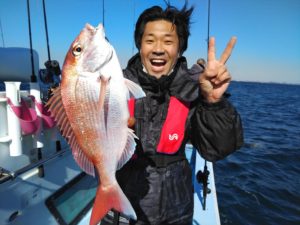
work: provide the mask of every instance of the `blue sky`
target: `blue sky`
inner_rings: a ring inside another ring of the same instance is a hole
[[[300,83],[300,0],[211,0],[211,20],[210,31],[211,35],[216,37],[217,57],[221,54],[231,36],[237,36],[238,40],[232,55],[227,64],[234,80],[249,81],[291,83]],[[61,67],[67,51],[71,43],[87,22],[94,26],[103,21],[102,12],[102,0],[45,0],[49,35],[51,59],[59,60]],[[133,34],[135,21],[140,13],[145,9],[154,5],[166,6],[163,0],[105,0],[105,26],[106,34],[110,41],[117,51],[122,67],[125,67],[128,60],[136,51],[133,44]],[[0,47],[29,47],[28,21],[27,16],[26,0],[0,0],[0,14],[2,33],[0,29]],[[207,16],[207,10],[208,0],[189,0],[189,5],[194,5],[195,9],[192,17],[191,32],[188,49],[184,54],[191,66],[199,57],[206,58]],[[40,55],[40,67],[44,68],[43,64],[47,59],[47,49],[43,15],[42,0],[30,0],[32,35],[33,47]],[[171,4],[181,8],[185,0],[170,0]]]

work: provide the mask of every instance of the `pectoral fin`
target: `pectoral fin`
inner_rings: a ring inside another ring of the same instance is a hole
[[[128,89],[131,94],[135,99],[144,97],[146,96],[144,92],[140,86],[132,81],[125,78],[125,83]],[[131,96],[128,96],[128,100],[130,97]]]
[[[120,156],[119,157],[118,165],[117,166],[117,170],[118,170],[123,167],[126,162],[131,158],[134,153],[136,146],[135,138],[136,140],[137,138],[137,136],[135,135],[133,130],[128,128],[127,133],[127,141],[126,145],[124,149],[124,151],[122,151]]]
[[[109,84],[110,77],[108,78],[104,76],[100,76],[100,89],[98,105],[99,110],[100,112],[103,108],[106,95],[106,91],[108,87],[108,82]]]

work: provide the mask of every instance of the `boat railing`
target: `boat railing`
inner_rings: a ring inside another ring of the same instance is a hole
[[[69,148],[65,148],[65,149],[60,150],[57,152],[46,158],[30,164],[22,168],[15,171],[9,171],[4,168],[0,167],[0,184],[1,184],[9,180],[15,179],[16,178],[34,169],[38,169],[38,173],[41,177],[42,170],[42,167],[47,163],[58,158],[63,156],[66,154],[71,154],[71,152]]]
[[[58,149],[67,148],[65,140],[61,137],[53,119],[43,103],[47,97],[48,91],[53,83],[58,81],[55,79],[50,79],[51,76],[56,77],[60,71],[56,68],[60,66],[54,61],[47,62],[46,69],[39,69],[39,57],[37,52],[32,49],[16,47],[10,47],[6,48],[0,48],[0,183],[10,180],[35,168],[39,168],[39,173],[41,176],[43,172],[42,168],[44,163],[66,153],[65,149],[57,153]],[[39,74],[37,81],[32,81],[31,74]]]

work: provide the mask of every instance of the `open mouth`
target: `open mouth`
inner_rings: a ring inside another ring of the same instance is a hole
[[[163,59],[150,59],[150,62],[152,66],[161,67],[165,65],[166,65],[167,61]]]

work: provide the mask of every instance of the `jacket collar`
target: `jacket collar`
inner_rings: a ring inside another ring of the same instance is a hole
[[[195,100],[197,98],[199,91],[199,86],[198,81],[193,80],[189,74],[185,57],[180,57],[177,62],[172,72],[168,75],[163,75],[159,78],[150,75],[143,70],[143,65],[142,65],[140,56],[141,55],[137,54],[129,60],[126,70],[130,70],[130,71],[135,78],[137,78],[133,80],[138,83],[143,89],[147,95],[150,95],[155,98],[165,98],[166,94],[177,97],[179,99],[190,102]]]

